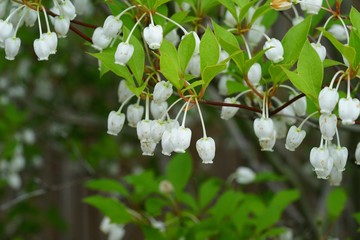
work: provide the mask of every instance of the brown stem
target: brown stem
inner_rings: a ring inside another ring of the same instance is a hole
[[[81,31],[74,27],[75,26],[70,25],[70,29],[81,37],[85,40],[91,43],[92,44],[93,44],[92,39],[87,36],[81,32]]]

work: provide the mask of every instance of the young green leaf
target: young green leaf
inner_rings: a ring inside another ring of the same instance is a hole
[[[200,209],[202,209],[206,207],[215,197],[219,191],[221,186],[219,181],[215,179],[209,179],[200,186],[199,193],[199,205]]]
[[[195,39],[193,34],[187,34],[181,42],[178,49],[178,53],[180,65],[180,68],[183,74],[185,71],[188,65],[190,60],[194,53],[195,47],[196,46]]]
[[[91,180],[87,182],[86,181],[86,186],[91,189],[96,190],[108,192],[115,192],[119,194],[124,196],[128,196],[129,194],[127,190],[120,182],[110,179],[94,179],[96,180]]]
[[[175,48],[169,41],[165,40],[164,40],[160,48],[160,70],[167,80],[170,81],[175,88],[180,89],[182,88],[181,82],[179,81],[180,77],[180,65],[179,60],[176,49]]]
[[[360,14],[353,6],[350,13],[351,24],[352,22],[354,29],[352,30],[358,31],[356,32],[360,33]]]
[[[351,31],[350,35],[349,46],[355,49],[356,51],[354,60],[353,65],[356,69],[360,62],[360,30],[359,32],[355,31]]]
[[[210,214],[214,217],[217,222],[219,222],[224,218],[230,215],[236,207],[239,201],[241,200],[242,196],[232,190],[228,190],[220,196],[214,207],[210,208],[208,211],[209,215]]]
[[[253,23],[260,17],[263,16],[272,10],[269,4],[266,4],[256,9],[252,17],[250,24],[250,26],[254,24]]]
[[[134,47],[134,52],[132,56],[128,62],[128,66],[129,66],[139,86],[143,85],[144,63],[145,65],[145,54],[143,46],[135,36],[131,36],[130,41],[129,41]],[[126,28],[124,28],[124,31],[126,31]]]
[[[227,65],[224,63],[215,65],[209,66],[207,66],[203,71],[202,76],[202,80],[205,82],[206,86],[209,85],[212,80],[221,72],[226,69]]]
[[[239,17],[238,17],[240,21],[242,20],[249,11],[249,9],[257,2],[255,1],[251,1],[249,2],[242,7],[240,9]]]
[[[178,12],[172,15],[170,18],[171,19],[176,22],[180,24],[184,23],[183,21],[189,12],[190,11],[180,11],[182,12]],[[176,28],[178,27],[173,23],[169,21],[168,22],[164,28],[163,35],[165,36],[171,31]]]
[[[167,170],[167,179],[171,182],[174,187],[175,191],[175,193],[180,194],[183,189],[186,185],[191,174],[192,170],[192,162],[191,157],[188,153],[185,153],[181,154],[176,154],[171,160],[168,165]]]
[[[238,21],[238,15],[236,11],[236,8],[232,0],[218,0],[219,3],[226,7],[227,10],[232,14],[234,18]]]
[[[211,29],[208,27],[200,42],[200,57],[201,73],[203,73],[205,68],[208,66],[214,65],[218,63],[219,58],[219,54],[220,48],[219,50],[219,45]]]
[[[329,217],[332,222],[336,220],[338,218],[345,207],[346,199],[347,201],[347,196],[345,192],[340,188],[336,188],[329,194],[327,204],[328,213]]]

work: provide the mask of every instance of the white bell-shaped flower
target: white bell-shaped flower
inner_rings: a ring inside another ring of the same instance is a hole
[[[11,161],[9,167],[9,171],[12,172],[18,172],[24,169],[25,165],[25,160],[24,155],[20,154],[16,155],[15,155]]]
[[[122,103],[126,101],[130,96],[134,95],[131,91],[127,86],[126,84],[126,80],[121,80],[119,84],[117,94],[118,92],[118,99],[119,103]]]
[[[57,34],[54,32],[46,32],[48,33],[43,33],[42,36],[45,41],[49,47],[50,51],[50,54],[55,54],[57,50],[57,46],[58,42]]]
[[[317,174],[317,178],[322,179],[328,179],[329,176],[333,167],[333,161],[334,161],[332,156],[329,156],[329,157],[323,168],[319,170],[315,170],[316,174]]]
[[[155,85],[153,95],[153,99],[155,103],[160,103],[165,101],[172,95],[173,91],[172,85],[170,82],[166,81],[160,81]]]
[[[146,140],[141,140],[140,143],[141,145],[142,155],[147,156],[153,156],[154,154],[155,149],[157,144],[151,139],[144,139]]]
[[[74,6],[78,15],[90,15],[93,11],[93,6],[91,2],[88,1],[90,0],[74,0],[73,3]]]
[[[247,167],[238,167],[236,170],[235,174],[234,172],[235,181],[240,184],[248,184],[254,181],[256,177],[256,175],[253,170]]]
[[[151,101],[150,106],[150,111],[154,119],[160,119],[166,112],[168,107],[168,103],[166,101],[158,103]]]
[[[96,28],[93,34],[92,39],[93,42],[92,47],[100,51],[101,51],[106,48],[110,44],[111,40],[111,38],[106,35],[104,29],[101,27],[97,27],[99,28]]]
[[[283,118],[285,122],[289,125],[292,125],[296,123],[296,115],[292,107],[291,106],[287,106],[287,107],[280,111],[279,114],[284,115]]]
[[[163,133],[161,141],[162,149],[162,154],[167,155],[165,156],[170,156],[173,151],[174,151],[174,147],[173,143],[175,138],[175,136],[174,132],[175,128],[173,129],[168,129]]]
[[[340,186],[342,179],[342,171],[337,170],[334,166],[331,171],[328,180],[329,178],[330,186]]]
[[[175,135],[173,142],[174,151],[178,153],[184,153],[186,149],[190,146],[191,138],[192,134],[191,129],[179,126],[181,127],[178,128],[173,130]]]
[[[257,46],[263,37],[263,34],[261,33],[265,33],[266,29],[264,25],[261,25],[256,24],[252,25],[250,30],[248,32],[247,36],[247,40],[249,44],[252,48]]]
[[[275,63],[281,62],[284,58],[283,57],[284,51],[283,47],[281,43],[278,39],[272,38],[270,40],[266,41],[263,47],[264,51],[266,49],[270,49],[266,51],[265,54],[267,58]]]
[[[63,15],[71,20],[73,20],[76,16],[76,10],[74,6],[70,0],[63,0],[60,2],[60,6],[62,10]]]
[[[228,95],[228,91],[227,82],[230,81],[235,81],[235,79],[230,75],[224,75],[220,77],[218,84],[218,90],[220,95],[226,96]]]
[[[322,114],[331,114],[331,113],[334,109],[336,105],[339,100],[339,95],[336,89],[333,89],[328,87],[324,87],[320,92],[319,97],[319,104],[321,111]]]
[[[319,124],[320,130],[324,139],[330,141],[332,140],[334,135],[335,135],[337,127],[337,118],[335,114],[327,115],[325,114],[324,116],[324,114],[320,116],[319,120]]]
[[[160,24],[155,26],[152,24],[149,25],[149,26],[145,28],[143,33],[145,41],[146,41],[149,46],[149,48],[154,50],[159,49],[162,43],[163,39],[163,30]]]
[[[237,25],[237,21],[230,11],[227,10],[225,13],[224,20],[224,24],[230,27],[235,27]],[[236,10],[237,17],[238,15],[239,17],[240,9],[237,5]]]
[[[259,143],[261,147],[261,151],[266,151],[273,152],[273,148],[276,142],[276,137],[277,135],[275,129],[273,131],[270,139],[259,139]]]
[[[294,17],[292,20],[292,25],[295,26],[304,21],[304,18],[300,16],[296,16],[298,17]]]
[[[339,171],[344,171],[348,156],[348,151],[346,147],[337,147],[330,150],[330,153],[334,160],[334,168],[338,169],[336,170]]]
[[[37,19],[37,11],[34,10],[30,8],[27,8],[28,11],[27,12],[25,16],[24,15],[24,20],[26,27],[33,27]]]
[[[115,38],[121,30],[123,23],[120,19],[112,15],[109,15],[106,19],[103,25],[103,33],[106,37],[111,38]]]
[[[10,173],[7,177],[7,179],[6,179],[9,186],[11,188],[15,190],[16,190],[20,189],[21,185],[21,179],[19,174],[15,172]]]
[[[174,119],[170,119],[166,121],[166,129],[169,130],[178,128],[180,126],[178,121]]]
[[[350,98],[342,98],[340,99],[338,108],[339,112],[339,116],[342,120],[342,124],[347,125],[351,125],[355,124],[355,120],[359,117],[360,111],[360,102],[358,99],[349,97]]]
[[[69,30],[70,26],[70,20],[67,18],[62,16],[58,16],[54,18],[54,27],[55,31],[58,35],[59,38],[65,38]]]
[[[326,57],[326,52],[327,52],[325,47],[319,43],[311,43],[311,46],[315,49],[321,60],[323,62]]]
[[[48,60],[48,58],[50,54],[50,48],[47,41],[46,42],[44,38],[40,38],[35,40],[33,46],[34,46],[34,50],[37,56],[39,61]]]
[[[125,114],[114,111],[112,111],[109,113],[107,125],[108,123],[108,128],[107,133],[111,135],[117,136],[120,131],[122,130],[125,120]]]
[[[272,119],[263,117],[255,119],[255,120],[253,125],[256,136],[260,139],[258,140],[268,140],[268,141],[272,139],[274,134],[274,128]]]
[[[313,147],[310,153],[310,162],[314,168],[314,170],[319,178],[321,178],[326,179],[330,173],[331,170],[333,165],[333,159],[330,155],[328,150],[329,149],[320,147],[321,148]]]
[[[194,54],[198,54],[199,53],[200,43],[200,39],[197,33],[193,31],[192,31],[187,34],[193,34],[193,35],[195,39],[195,47]],[[185,35],[180,39],[182,40],[185,36]]]
[[[250,68],[247,74],[248,79],[251,85],[256,86],[258,85],[260,81],[262,76],[262,72],[261,65],[258,63],[254,63]]]
[[[0,19],[0,30],[1,28],[0,35],[0,47],[4,47],[6,39],[11,37],[13,34],[14,28],[12,23],[7,21],[4,21]]]
[[[287,128],[286,121],[281,117],[274,117],[276,118],[272,118],[274,126],[274,128],[276,132],[276,139],[282,139],[286,137],[287,132]]]
[[[355,153],[355,161],[356,159],[355,164],[360,165],[360,141],[357,145]]]
[[[180,40],[180,38],[177,32],[177,29],[174,29],[168,33],[165,37],[165,39],[169,41],[175,46],[177,46],[179,44]]]
[[[285,147],[290,151],[295,151],[296,148],[301,144],[304,139],[306,135],[306,132],[303,130],[295,126],[291,126],[289,130],[287,135]]]
[[[207,164],[212,164],[215,156],[215,148],[216,150],[215,141],[210,137],[203,137],[196,142],[196,148],[199,155],[202,160],[202,163]]]
[[[19,51],[21,43],[21,42],[20,38],[14,37],[12,37],[5,40],[5,50],[6,56],[4,57],[8,60],[14,60]]]
[[[7,7],[8,1],[6,0],[0,0],[0,18],[3,18],[7,9]]]
[[[221,119],[228,120],[235,116],[236,113],[238,112],[239,108],[235,107],[223,106],[221,110]],[[237,99],[233,98],[225,98],[224,103],[235,104],[239,104],[241,103],[235,100]]]
[[[127,116],[128,124],[129,126],[133,127],[137,127],[138,122],[140,122],[142,118],[144,111],[144,107],[138,104],[132,104],[128,106],[126,116]]]
[[[137,123],[137,127],[136,127],[138,139],[141,140],[152,140],[151,137],[151,131],[153,123],[153,121],[149,120],[142,120]]]
[[[306,13],[310,14],[317,15],[321,8],[323,0],[302,0],[302,3],[304,4],[300,5],[304,8],[303,10],[308,12]]]
[[[306,97],[302,97],[294,102],[290,105],[294,111],[297,116],[304,116],[306,114],[307,106],[307,102]],[[295,96],[294,94],[290,94],[289,96],[289,100],[292,100]]]
[[[134,52],[134,46],[129,43],[127,43],[121,42],[118,46],[115,55],[115,63],[120,65],[125,66],[132,56]]]
[[[344,25],[337,24],[333,24],[328,30],[328,32],[332,34],[338,41],[346,41],[347,39],[347,35],[346,31],[343,26]]]
[[[191,58],[187,67],[186,72],[187,72],[197,77],[199,77],[201,75],[200,54],[194,54]]]
[[[167,128],[166,123],[160,120],[154,120],[151,127],[151,139],[156,143],[160,142],[162,138],[163,133],[165,132]]]

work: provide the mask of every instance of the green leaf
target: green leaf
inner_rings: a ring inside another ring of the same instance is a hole
[[[324,68],[326,68],[338,65],[343,65],[343,63],[330,59],[325,59],[323,63]]]
[[[243,83],[235,81],[227,81],[227,85],[226,83],[228,90],[228,95],[231,95],[235,93],[239,93],[245,91],[249,89],[249,87],[245,86]]]
[[[166,79],[172,83],[172,85],[178,89],[182,88],[181,82],[179,81],[180,77],[180,65],[179,60],[176,49],[175,48],[169,41],[165,40],[163,40],[163,42],[160,48],[160,69],[161,73],[165,76]]]
[[[187,11],[183,11],[176,13],[169,18],[176,22],[180,24],[184,23],[183,21],[189,12]],[[165,37],[170,31],[178,27],[173,23],[169,21],[166,25],[163,33]]]
[[[296,87],[310,98],[315,105],[318,106],[318,95],[321,89],[323,77],[323,68],[322,63],[317,53],[307,40],[300,54],[298,65],[298,74],[294,73],[283,67],[282,67],[285,72],[291,81],[294,85]]]
[[[150,226],[143,225],[142,224],[141,229],[145,237],[144,239],[149,240],[165,240],[164,236],[163,235],[159,230],[154,228]]]
[[[127,190],[122,184],[117,181],[110,179],[94,179],[96,180],[91,180],[87,182],[86,183],[86,187],[90,188],[90,189],[103,191],[108,192],[114,192],[119,193],[119,194],[124,196],[128,196],[129,194]]]
[[[200,57],[201,73],[203,74],[205,68],[208,66],[214,65],[218,63],[219,59],[219,45],[211,29],[208,27],[205,32],[205,33],[202,38],[200,44]]]
[[[164,4],[170,1],[171,0],[157,0],[155,5],[153,6],[153,10],[155,10],[160,6],[163,4]]]
[[[151,197],[146,200],[145,205],[146,212],[152,216],[158,216],[162,214],[162,208],[167,205],[167,201],[164,201],[166,200],[159,198]]]
[[[247,73],[253,64],[259,61],[265,53],[268,50],[266,49],[264,50],[262,50],[258,52],[255,56],[250,59],[245,61],[244,68],[244,73]]]
[[[257,173],[254,182],[261,182],[278,181],[284,181],[287,179],[283,176],[281,176],[271,172],[260,172],[262,173]]]
[[[270,75],[274,85],[278,85],[282,83],[286,80],[288,79],[288,77],[284,71],[283,68],[287,69],[287,70],[291,68],[292,64],[274,64],[272,62],[268,69]]]
[[[193,34],[187,34],[184,38],[180,43],[178,50],[179,61],[180,63],[180,68],[183,74],[185,71],[188,65],[190,60],[194,53],[196,45],[195,39]]]
[[[219,191],[221,186],[220,181],[216,179],[209,179],[209,180],[203,183],[200,187],[199,192],[199,197],[198,195],[199,201],[199,205],[200,209],[202,209],[206,207],[215,197]]]
[[[125,182],[126,181],[134,187],[134,191],[131,197],[134,202],[140,202],[150,194],[159,192],[158,186],[158,182],[155,180],[154,173],[153,171],[145,171],[138,175],[129,175],[124,177]]]
[[[166,19],[156,14],[153,17],[153,18],[155,25],[162,25],[160,26],[164,27],[167,21],[166,20]],[[157,12],[165,16],[168,16],[168,9],[166,5],[161,5],[161,6],[157,8],[156,12]]]
[[[202,78],[206,85],[206,86],[210,84],[211,80],[212,80],[221,72],[226,69],[227,66],[224,62],[223,64],[219,64],[211,66],[207,66],[203,71],[202,74]]]
[[[228,190],[220,196],[218,200],[214,206],[208,210],[208,213],[212,215],[215,219],[218,223],[219,222],[226,217],[230,215],[235,209],[238,203],[241,199],[242,195],[239,194],[232,190]]]
[[[318,28],[323,31],[323,35],[328,38],[335,47],[349,62],[353,67],[354,65],[355,55],[356,53],[354,48],[347,46],[344,45],[337,40],[333,35],[326,31],[322,28]]]
[[[178,200],[183,203],[190,207],[191,207],[192,210],[197,211],[198,209],[197,203],[196,202],[193,196],[193,195],[190,194],[185,192],[181,192],[183,193],[177,195]]]
[[[103,214],[104,215],[109,217],[113,223],[124,224],[128,223],[132,220],[132,216],[127,212],[127,208],[120,202],[114,199],[110,198],[105,198],[101,196],[98,196],[94,195],[96,196],[91,196],[84,199],[83,200],[84,202],[89,204],[99,209]]]
[[[360,14],[353,6],[350,13],[350,19],[352,24],[355,29],[352,29],[358,32],[359,34],[360,32]]]
[[[200,13],[205,14],[212,8],[219,4],[217,0],[200,0]]]
[[[128,7],[126,4],[120,1],[107,1],[106,3],[110,9],[113,15],[115,16],[117,15]]]
[[[239,18],[238,16],[239,21],[243,21],[242,20],[248,12],[250,8],[254,5],[256,1],[251,1],[249,2],[242,7],[240,9]]]
[[[345,207],[346,199],[347,201],[347,196],[345,192],[340,188],[336,188],[330,193],[328,197],[327,204],[328,213],[329,217],[332,222],[336,220],[338,218]]]
[[[250,24],[250,26],[253,25],[254,22],[260,17],[266,14],[272,10],[269,4],[265,4],[267,5],[264,5],[256,9],[252,17]]]
[[[298,190],[285,190],[277,193],[272,199],[269,205],[262,214],[258,216],[256,224],[256,233],[261,233],[262,231],[276,223],[280,218],[282,213],[289,204],[294,201],[298,199],[300,194]]]
[[[171,160],[168,165],[167,170],[167,179],[173,184],[175,191],[175,193],[180,194],[183,189],[186,185],[188,181],[192,171],[192,162],[191,157],[188,152],[181,154],[176,154]]]
[[[304,21],[294,26],[287,32],[282,41],[282,43],[284,50],[284,64],[289,64],[293,65],[298,59],[300,54],[299,50],[303,48],[304,44],[307,39],[307,36],[310,28],[312,16],[308,16]]]
[[[238,15],[236,11],[236,8],[233,2],[234,1],[228,0],[218,0],[218,1],[221,5],[225,6],[228,11],[229,9],[229,11],[236,20],[238,21]]]
[[[181,91],[184,92],[188,90],[188,89],[192,89],[196,87],[204,84],[205,82],[203,80],[199,80],[197,81],[196,81],[192,83],[188,86],[187,87],[182,89]]]
[[[350,35],[349,46],[355,49],[356,51],[354,60],[353,65],[354,68],[357,68],[360,62],[360,34],[356,31],[351,31]]]

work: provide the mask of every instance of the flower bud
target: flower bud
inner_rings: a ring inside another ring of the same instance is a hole
[[[24,15],[24,20],[26,27],[33,27],[37,19],[37,11],[34,10],[30,8],[27,8],[26,10],[27,12],[25,16]]]
[[[261,65],[258,63],[254,63],[250,68],[247,74],[248,79],[251,84],[251,85],[256,86],[258,85],[260,81],[262,76],[262,72]]]
[[[301,5],[304,11],[307,11],[308,14],[312,14],[317,15],[321,8],[323,0],[302,0],[303,4],[304,5]]]
[[[114,15],[109,15],[106,19],[103,25],[103,33],[106,37],[111,38],[115,38],[121,30],[123,23],[120,19],[113,16]]]
[[[163,30],[160,24],[155,26],[152,24],[149,25],[149,26],[145,28],[143,33],[145,41],[146,41],[149,46],[149,48],[154,50],[159,49],[162,43],[163,39]]]
[[[321,60],[323,62],[326,56],[326,48],[322,45],[319,43],[311,43],[311,46],[315,49]]]
[[[144,112],[144,107],[138,104],[132,104],[128,106],[126,116],[127,114],[128,125],[132,127],[137,127],[138,122],[141,120]]]
[[[291,106],[297,116],[304,116],[306,114],[307,106],[307,102],[306,97],[302,97],[291,104]],[[290,94],[289,96],[289,100],[292,100],[295,96],[295,94]]]
[[[304,139],[306,135],[306,132],[303,130],[295,126],[291,126],[289,130],[287,135],[285,147],[290,151],[295,151],[296,148],[301,144]]]
[[[175,29],[171,31],[165,36],[165,39],[169,41],[175,46],[177,46],[179,44],[180,40],[180,38],[178,34],[177,33],[177,29]]]
[[[33,46],[34,46],[34,50],[37,56],[39,61],[48,60],[48,58],[50,54],[50,50],[47,40],[46,42],[44,38],[40,38],[35,40]]]
[[[212,164],[215,156],[215,141],[210,137],[203,137],[196,142],[196,148],[199,155],[202,160],[202,163],[207,164]]]
[[[221,119],[228,120],[233,117],[235,116],[235,115],[239,109],[240,108],[234,107],[223,106],[221,110]],[[235,104],[239,104],[241,103],[235,100],[237,99],[233,98],[225,98],[224,103]]]
[[[1,28],[0,35],[0,47],[4,47],[6,39],[11,37],[13,33],[14,30],[13,25],[11,22],[6,22],[0,19],[0,30]]]
[[[70,0],[62,0],[60,4],[61,9],[62,7],[62,12],[66,18],[70,18],[68,19],[73,20],[76,16],[76,11],[74,6]]]
[[[342,25],[338,24],[333,24],[328,30],[328,32],[332,34],[338,41],[346,41],[347,39],[347,34],[345,29]]]
[[[125,118],[125,114],[113,111],[112,110],[109,114],[108,119],[108,129],[107,133],[111,135],[117,136],[118,134],[122,129],[124,124]]]
[[[118,87],[118,99],[119,103],[124,103],[130,96],[134,95],[131,91],[126,85],[126,80],[121,80]]]
[[[156,103],[153,101],[151,101],[150,106],[150,111],[154,119],[160,119],[166,112],[168,107],[168,103],[166,101],[158,103]]]
[[[128,43],[121,42],[118,46],[115,55],[115,63],[120,65],[125,66],[132,56],[133,55],[134,49],[133,45],[132,45]]]
[[[298,17],[294,17],[292,20],[292,25],[295,26],[299,24],[304,21],[304,18],[300,16],[296,16]]]
[[[266,151],[273,152],[273,148],[276,142],[276,135],[277,135],[275,130],[274,128],[271,136],[270,139],[259,139],[259,143],[261,147],[261,151]]]
[[[172,95],[173,91],[172,85],[170,82],[166,81],[160,81],[155,85],[153,95],[153,99],[155,103],[160,103],[165,101]]]
[[[261,118],[259,118],[255,119],[254,124],[253,123],[255,133],[259,140],[270,140],[273,138],[274,132],[274,128],[272,119],[263,117]]]
[[[253,170],[247,167],[238,167],[236,170],[235,175],[235,179],[237,183],[242,184],[248,184],[254,181],[256,176],[256,175]]]
[[[155,149],[157,144],[151,139],[145,139],[140,141],[142,153],[143,156],[153,156],[154,154]]]
[[[322,114],[331,114],[336,105],[339,100],[339,95],[336,89],[328,88],[330,87],[325,87],[320,91],[319,98],[319,104],[321,111]]]
[[[152,140],[151,137],[151,130],[153,123],[151,120],[143,120],[138,122],[136,127],[138,139],[141,140]]]
[[[342,171],[338,171],[337,169],[333,167],[330,173],[329,178],[330,186],[340,186],[342,179]]]
[[[173,142],[174,151],[178,153],[185,153],[185,151],[190,145],[192,133],[190,129],[188,128],[183,127],[179,127],[179,128],[173,130],[175,135],[175,139],[174,137]]]
[[[167,180],[164,180],[160,182],[159,187],[159,191],[164,194],[169,194],[173,192],[174,192],[174,188],[171,182]]]
[[[355,153],[355,161],[356,159],[355,164],[360,165],[360,141],[357,145]]]
[[[226,96],[228,95],[228,91],[227,82],[230,81],[235,81],[235,79],[230,75],[222,75],[218,83],[218,90],[220,95]]]
[[[339,102],[339,106],[338,108],[339,112],[339,116],[342,120],[342,124],[347,125],[351,125],[355,124],[355,120],[359,117],[360,111],[360,103],[358,99],[349,97],[350,98],[341,98]]]
[[[225,18],[224,20],[224,24],[230,27],[235,27],[237,25],[237,21],[235,17],[234,17],[230,11],[226,10],[224,18]],[[236,11],[237,17],[237,19],[240,13],[240,8],[238,7],[236,7]]]
[[[337,126],[337,118],[335,114],[330,114],[332,115],[321,115],[319,119],[319,125],[321,133],[325,140],[331,141],[336,132]]]
[[[265,33],[266,29],[264,25],[260,25],[254,24],[253,26],[252,24],[250,31],[248,31],[247,38],[249,44],[252,48],[257,46],[261,40],[263,36],[262,32],[263,33]]]
[[[101,27],[97,27],[99,28],[96,28],[93,34],[92,39],[93,43],[92,47],[100,51],[101,51],[107,47],[110,44],[111,40],[112,39],[105,35],[104,29]]]
[[[292,6],[292,2],[289,0],[273,0],[270,4],[271,8],[272,8],[279,11],[287,10],[291,8]]]
[[[346,147],[337,147],[333,149],[331,149],[330,153],[334,160],[334,168],[336,168],[338,172],[339,171],[344,171],[348,156],[348,151]]]
[[[282,45],[280,41],[274,38],[271,39],[267,41],[266,41],[263,47],[264,51],[265,49],[269,49],[265,52],[265,54],[267,58],[275,63],[281,62],[284,58],[283,59],[284,50]]]
[[[55,31],[58,35],[59,38],[65,38],[67,34],[70,27],[70,20],[67,18],[62,16],[58,16],[54,18],[54,27]]]
[[[8,60],[14,60],[19,51],[21,43],[21,42],[20,38],[14,37],[10,37],[12,38],[7,38],[5,41],[5,49],[6,57],[4,57]]]
[[[55,54],[57,50],[57,46],[58,42],[57,34],[54,32],[50,32],[46,33],[43,33],[42,36],[49,47],[50,53],[51,54]]]

